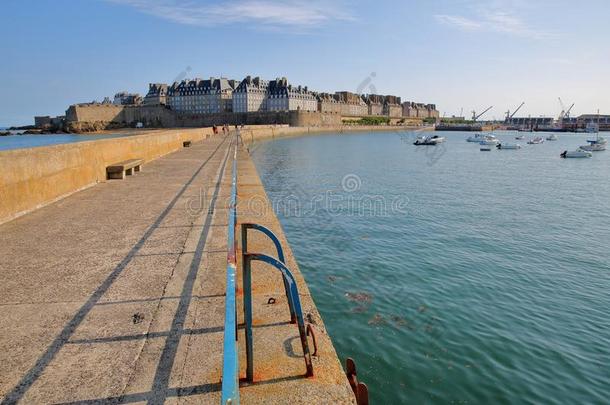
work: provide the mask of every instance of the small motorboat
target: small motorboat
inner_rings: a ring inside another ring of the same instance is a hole
[[[481,133],[482,134],[476,134],[467,138],[467,142],[479,143],[483,141],[493,142],[489,144],[491,144],[495,141],[499,142],[495,136],[490,134],[485,135]]]
[[[544,143],[544,138],[540,137],[535,137],[535,138],[527,142],[527,144],[540,144]]]
[[[558,138],[554,133],[549,135],[546,138],[547,141],[557,141],[558,139]]]
[[[466,140],[468,142],[474,142],[479,143],[482,139],[483,141],[484,136],[482,133],[478,133],[473,136],[468,137]]]
[[[491,151],[491,144],[489,143],[484,142],[486,141],[481,141],[480,144],[480,151]]]
[[[496,148],[499,149],[521,149],[521,145],[519,144],[499,143],[501,144],[496,145]]]
[[[523,135],[519,135],[515,137],[515,140],[524,140],[525,138],[525,136]]]
[[[585,150],[579,149],[578,149],[574,151],[567,151],[567,150],[561,153],[560,156],[562,158],[591,158],[593,154],[590,152]]]
[[[447,139],[444,137],[440,137],[436,135],[432,136],[422,136],[418,137],[414,143],[414,145],[420,146],[421,145],[436,145],[445,141]]]

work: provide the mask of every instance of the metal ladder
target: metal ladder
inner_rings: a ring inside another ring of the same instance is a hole
[[[297,284],[293,274],[286,266],[284,252],[278,237],[269,229],[259,224],[245,223],[241,225],[242,239],[244,310],[247,367],[246,380],[253,383],[254,361],[252,323],[252,276],[251,265],[253,261],[263,261],[281,272],[290,312],[290,323],[297,323],[306,367],[306,377],[313,376],[313,366],[307,337],[312,336],[314,348],[313,356],[317,354],[317,346],[314,333],[311,325],[305,326]],[[237,291],[236,281],[237,269],[237,242],[235,236],[237,225],[237,151],[239,140],[239,130],[236,137],[233,161],[231,195],[229,211],[228,234],[228,246],[226,280],[225,318],[223,348],[223,363],[221,404],[239,404],[240,400],[239,391],[239,361],[238,350]],[[265,254],[248,252],[248,229],[257,230],[267,236],[274,243],[277,253],[277,258]]]

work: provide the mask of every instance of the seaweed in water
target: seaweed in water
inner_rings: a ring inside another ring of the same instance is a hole
[[[373,296],[370,294],[364,292],[352,293],[348,292],[344,294],[350,301],[363,303],[365,304],[369,304],[373,301]]]
[[[353,313],[363,313],[367,311],[368,309],[368,307],[366,306],[358,306],[351,309],[352,314]]]
[[[399,327],[405,326],[409,326],[409,323],[407,319],[401,316],[396,315],[392,315],[394,316],[391,316],[392,323],[393,321],[395,325]]]
[[[387,323],[385,319],[381,314],[378,313],[374,315],[368,322],[369,325],[375,325],[373,326],[383,325]]]

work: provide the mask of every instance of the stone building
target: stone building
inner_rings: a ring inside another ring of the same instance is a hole
[[[246,112],[267,111],[267,101],[269,82],[258,77],[253,78],[250,76],[246,76],[237,87],[234,91],[232,100],[233,112]]]
[[[389,117],[396,118],[402,117],[403,114],[400,97],[395,96],[391,95],[388,95],[383,98],[384,99],[383,108],[383,114]]]
[[[341,106],[333,94],[327,93],[316,93],[316,97],[318,106],[318,111],[324,113],[332,113],[341,114]]]
[[[428,111],[428,117],[431,118],[440,118],[440,114],[438,110],[437,109],[435,104],[427,104],[426,107]]]
[[[161,83],[149,83],[149,90],[147,94],[144,99],[144,105],[163,105],[167,104],[168,85]]]
[[[403,117],[410,118],[417,118],[417,109],[415,105],[417,103],[407,101],[407,102],[402,103],[402,113]]]
[[[49,116],[35,116],[34,119],[35,127],[40,129],[45,128],[47,128],[51,126],[51,117]]]
[[[288,83],[286,78],[279,78],[269,82],[267,97],[267,111],[292,111],[296,110],[311,111],[317,111],[318,103],[314,95],[308,91],[307,87],[294,87]]]
[[[233,112],[233,101],[232,99],[235,86],[235,81],[224,78],[212,78],[208,80],[196,79],[176,82],[169,87],[167,91],[167,105],[174,111],[193,114],[203,114]]]
[[[336,92],[335,97],[340,105],[340,112],[342,116],[351,116],[355,117],[368,115],[368,106],[364,101],[359,94],[357,94],[345,91],[340,92]]]
[[[427,104],[411,102],[402,103],[402,111],[403,117],[412,118],[423,118],[421,119],[430,118],[439,118],[440,115],[434,104]]]
[[[368,115],[375,116],[379,116],[383,115],[384,96],[373,94],[363,95],[362,98],[368,106]]]
[[[142,104],[142,98],[139,94],[129,93],[124,91],[115,94],[113,104],[116,105],[138,105]]]

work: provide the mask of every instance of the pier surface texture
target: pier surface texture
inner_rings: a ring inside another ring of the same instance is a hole
[[[214,136],[147,163],[145,170],[124,180],[101,183],[0,225],[0,404],[23,403],[201,403],[220,404],[223,344],[228,212],[230,193],[233,137]],[[316,332],[318,352],[313,361],[315,376],[306,377],[297,327],[291,323],[280,274],[260,263],[253,264],[254,383],[240,383],[241,403],[354,403],[353,396],[334,349],[269,202],[253,164],[243,147],[238,149],[238,231],[240,222],[257,222],[274,230],[284,245],[287,264],[297,278],[304,313]],[[256,234],[249,240],[249,249],[270,254],[273,247]],[[240,378],[245,376],[244,330],[239,328]],[[243,323],[241,303],[237,314]],[[276,304],[267,304],[270,297],[276,298]]]

